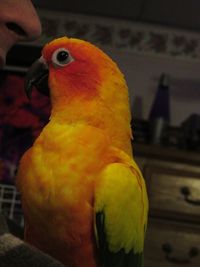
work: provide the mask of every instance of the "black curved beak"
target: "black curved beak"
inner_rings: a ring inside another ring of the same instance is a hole
[[[28,98],[29,98],[30,100],[33,88],[34,87],[36,87],[39,92],[47,96],[49,96],[48,77],[49,72],[48,69],[47,65],[39,59],[33,63],[28,72],[25,79],[25,91]]]

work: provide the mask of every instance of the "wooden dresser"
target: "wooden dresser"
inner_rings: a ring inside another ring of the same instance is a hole
[[[149,221],[145,246],[145,262],[144,267],[179,267],[183,266],[190,267],[200,267],[200,154],[180,150],[163,148],[155,146],[147,146],[134,144],[134,153],[137,162],[141,169],[146,180],[150,206]]]

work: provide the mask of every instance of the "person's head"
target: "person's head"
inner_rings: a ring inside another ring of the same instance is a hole
[[[19,41],[24,41],[33,40],[39,37],[41,33],[41,25],[38,17],[31,0],[0,0],[0,68],[5,64],[5,60],[7,52],[13,45]]]

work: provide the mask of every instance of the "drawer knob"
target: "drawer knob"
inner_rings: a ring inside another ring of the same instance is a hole
[[[184,186],[180,188],[180,191],[183,196],[185,201],[190,204],[198,206],[200,206],[200,199],[194,199],[191,197],[191,193],[189,188],[186,186]]]
[[[172,255],[174,250],[172,245],[169,244],[169,243],[165,243],[162,245],[162,249],[165,254],[165,256],[166,260],[172,263],[179,264],[189,264],[191,261],[191,259],[199,255],[199,251],[197,247],[191,247],[191,248],[188,253],[188,257],[186,257],[180,258]]]

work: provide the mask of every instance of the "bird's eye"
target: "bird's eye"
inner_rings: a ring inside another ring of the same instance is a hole
[[[74,61],[68,50],[64,48],[60,48],[58,49],[53,53],[52,58],[52,62],[57,66],[64,66],[72,62],[73,61]]]

